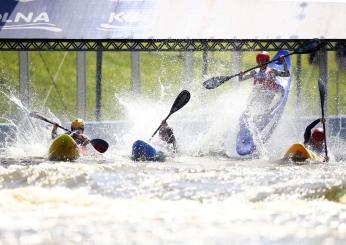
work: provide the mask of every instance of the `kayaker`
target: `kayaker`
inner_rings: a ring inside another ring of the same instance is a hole
[[[322,124],[325,123],[325,118],[320,118],[315,120],[306,127],[304,134],[304,145],[308,148],[316,153],[321,155],[323,153],[324,149],[324,132],[323,128],[319,127],[314,128],[317,124],[321,122]],[[329,156],[325,156],[325,161],[329,160]]]
[[[243,81],[252,78],[254,79],[254,89],[250,98],[250,102],[247,111],[251,111],[264,112],[271,107],[273,101],[279,101],[283,93],[284,92],[280,90],[281,86],[278,86],[275,81],[276,76],[285,77],[289,77],[290,73],[284,56],[280,56],[280,62],[284,62],[284,70],[282,71],[276,70],[275,68],[271,68],[266,65],[261,66],[261,67],[251,71],[245,75],[243,72],[240,72],[239,81]],[[257,54],[256,59],[257,64],[260,65],[270,61],[270,57],[269,52],[263,51]],[[279,95],[277,99],[275,100],[274,99],[276,95]],[[255,106],[255,108],[251,107]]]
[[[266,65],[261,66],[261,67],[251,71],[248,74],[244,75],[243,72],[240,72],[239,79],[239,81],[248,80],[246,79],[254,78],[254,85],[262,89],[271,90],[275,90],[277,89],[277,85],[275,81],[276,76],[285,77],[289,77],[290,75],[286,61],[284,56],[280,56],[280,62],[284,63],[284,71],[280,71],[275,69],[276,68],[271,68]],[[260,65],[270,61],[270,56],[268,52],[265,51],[259,52],[256,57],[256,61],[258,65]]]
[[[159,135],[160,139],[166,143],[171,148],[173,153],[175,153],[177,152],[176,139],[174,135],[173,130],[172,128],[168,126],[167,122],[165,120],[163,121],[162,121],[160,130],[159,131]]]
[[[71,132],[66,133],[70,135],[75,141],[79,146],[85,146],[90,143],[90,139],[84,133],[85,122],[83,119],[77,118],[78,119],[74,119],[71,123]],[[52,138],[53,139],[54,139],[58,136],[57,132],[58,124],[54,124],[53,127],[51,134]]]

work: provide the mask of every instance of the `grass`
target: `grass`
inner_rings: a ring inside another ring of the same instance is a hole
[[[48,107],[54,114],[63,119],[70,119],[76,116],[76,52],[30,52],[30,78],[32,103]],[[160,84],[166,87],[168,93],[177,93],[184,81],[184,53],[180,52],[140,52],[141,64],[142,96],[154,98],[160,95]],[[124,118],[124,114],[115,96],[126,93],[131,93],[132,88],[131,79],[131,52],[104,52],[102,63],[102,106],[101,110],[102,120],[115,120]],[[328,90],[328,114],[333,115],[337,113],[346,115],[346,100],[344,95],[346,91],[345,70],[340,71],[335,61],[335,52],[328,52],[329,77]],[[302,55],[302,103],[301,112],[310,115],[320,114],[319,97],[317,82],[319,73],[318,66],[309,64],[307,55]],[[1,52],[0,59],[0,84],[10,87],[14,92],[18,94],[18,52]],[[87,52],[87,120],[94,120],[95,104],[96,52]],[[208,52],[208,58],[209,62],[208,71],[209,76],[232,74],[232,52]],[[202,73],[202,52],[193,52],[194,62],[194,80],[202,83],[205,79]],[[242,59],[242,70],[255,66],[255,52],[243,52]],[[14,109],[5,98],[1,95],[0,106],[0,111],[3,116],[11,114]],[[292,82],[289,104],[295,108],[296,98],[296,81]],[[337,90],[336,76],[338,72],[339,78],[339,107],[336,102]],[[293,71],[295,75],[296,65],[296,56],[292,56]],[[223,85],[224,89],[228,89],[230,85]],[[57,73],[55,83],[52,81]],[[61,63],[60,73],[57,72]]]

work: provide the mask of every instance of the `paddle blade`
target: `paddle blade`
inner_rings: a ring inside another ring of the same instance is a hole
[[[105,140],[99,139],[92,139],[90,142],[93,147],[99,152],[102,153],[106,152],[109,146],[109,145]]]
[[[298,53],[301,54],[314,52],[316,51],[324,45],[325,43],[324,41],[317,39],[312,39],[314,40],[310,40],[303,43],[299,46],[298,47],[294,52],[294,53]]]
[[[177,111],[186,105],[190,99],[191,96],[189,91],[185,90],[183,90],[177,97],[174,102],[172,106],[169,114],[171,114]]]
[[[166,118],[165,117],[164,121],[168,119],[170,116],[172,114],[180,109],[186,105],[190,99],[191,96],[189,91],[185,90],[184,90],[180,92],[180,93],[175,100],[171,108],[170,112]],[[162,125],[160,125],[155,131],[151,137],[152,138],[154,137],[157,132],[158,132]]]
[[[212,89],[216,88],[228,80],[235,76],[235,75],[231,76],[221,76],[213,77],[209,79],[204,82],[203,81],[203,86],[207,89]]]

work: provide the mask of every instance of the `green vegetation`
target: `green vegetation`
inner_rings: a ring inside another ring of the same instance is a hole
[[[73,118],[76,113],[76,52],[30,52],[30,69],[31,95],[34,105],[41,105],[47,107],[56,115],[63,118]],[[143,96],[152,97],[158,97],[160,93],[160,83],[166,87],[168,93],[177,93],[184,81],[184,52],[179,52],[141,52],[142,90]],[[102,87],[102,107],[101,112],[103,120],[112,120],[124,118],[122,109],[115,96],[131,92],[131,52],[103,52]],[[301,76],[302,82],[302,112],[306,115],[315,115],[320,113],[317,82],[319,70],[317,65],[310,65],[308,61],[308,55],[303,55]],[[17,94],[18,86],[18,52],[1,52],[0,59],[0,85],[8,87]],[[88,69],[87,76],[88,81],[87,88],[88,99],[87,104],[87,120],[94,120],[95,102],[96,52],[87,52]],[[224,75],[232,73],[232,52],[208,52],[209,61],[208,74],[212,75]],[[335,52],[328,52],[329,67],[328,114],[332,115],[337,113],[336,86],[337,88],[336,78],[338,71],[338,67],[335,61]],[[342,95],[346,93],[345,71],[339,71],[339,114],[346,114],[346,99]],[[202,52],[194,52],[194,80],[202,83],[205,79],[202,75]],[[243,52],[242,66],[244,70],[254,66],[254,52]],[[0,111],[2,116],[10,114],[13,109],[5,97],[1,95],[0,104]],[[292,82],[289,104],[294,108],[296,107],[296,81]],[[234,83],[228,82],[213,93],[232,87]],[[293,55],[292,59],[294,75],[297,56]],[[56,83],[52,81],[56,75]],[[60,73],[57,72],[61,63]]]

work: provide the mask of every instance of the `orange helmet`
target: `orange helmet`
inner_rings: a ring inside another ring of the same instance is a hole
[[[79,119],[74,119],[71,123],[71,130],[75,130],[80,129],[84,130],[85,123],[83,119],[77,118]]]
[[[321,128],[315,128],[312,130],[311,139],[314,144],[322,143],[324,140],[324,130]]]
[[[267,62],[271,61],[270,60],[270,56],[268,52],[267,51],[263,51],[259,53],[258,53],[256,57],[256,60],[257,64],[261,64]]]

